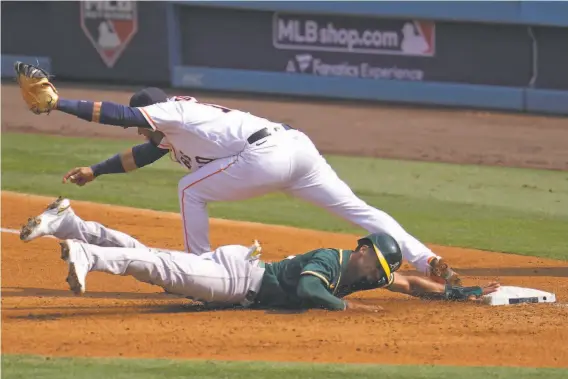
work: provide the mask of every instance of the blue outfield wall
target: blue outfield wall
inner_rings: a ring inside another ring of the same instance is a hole
[[[533,89],[529,88],[524,90],[525,104],[522,110],[533,113],[542,113],[564,115],[568,115],[568,91],[549,90],[541,89]]]
[[[393,102],[464,107],[475,107],[492,109],[519,110],[524,106],[524,90],[520,88],[478,85],[455,84],[431,82],[411,82],[387,80],[372,80],[337,77],[324,77],[243,70],[178,66],[174,68],[173,82],[175,87],[208,89],[215,90],[309,96],[321,98]]]
[[[385,80],[370,81],[363,79],[339,78],[329,78],[243,70],[177,66],[173,70],[172,79],[175,87],[242,92],[308,96],[320,98],[391,102],[431,105],[440,105],[458,107],[471,107],[487,109],[568,115],[568,91],[562,91],[482,85],[453,84],[432,82],[409,82]]]

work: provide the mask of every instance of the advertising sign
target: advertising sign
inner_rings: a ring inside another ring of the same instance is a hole
[[[435,55],[435,23],[428,21],[384,19],[353,17],[304,15],[275,13],[273,17],[273,30],[272,34],[274,47],[278,49],[318,51],[346,53],[418,56],[430,57]]]
[[[135,1],[85,1],[80,3],[80,14],[81,26],[84,32],[100,55],[107,67],[112,68],[138,30],[138,22],[137,5]]]
[[[424,71],[416,69],[399,68],[395,66],[391,67],[381,67],[365,62],[355,63],[347,61],[343,61],[338,63],[333,63],[317,57],[315,53],[303,53],[295,55],[292,59],[288,60],[285,71],[289,73],[294,73],[309,74],[318,76],[339,77],[349,77],[367,79],[391,79],[421,81],[424,77]]]
[[[467,23],[438,22],[405,18],[395,19],[364,16],[345,16],[289,13],[197,7],[190,7],[186,10],[180,10],[180,22],[182,46],[181,59],[184,66],[275,72],[293,75],[306,75],[326,77],[342,77],[367,80],[424,81],[511,86],[525,86],[531,78],[531,55],[532,43],[525,27]]]

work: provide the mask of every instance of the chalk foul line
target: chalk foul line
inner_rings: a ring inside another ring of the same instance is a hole
[[[0,228],[0,232],[4,233],[17,234],[19,235],[20,234],[20,230],[13,229],[7,228]],[[50,235],[46,235],[48,236],[44,236],[42,237],[52,238],[56,238]]]

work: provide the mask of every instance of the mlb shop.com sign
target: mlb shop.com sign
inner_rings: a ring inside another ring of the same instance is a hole
[[[137,5],[135,1],[84,1],[80,3],[80,16],[82,29],[97,51],[106,65],[111,69],[114,65],[133,37],[136,33],[138,28],[137,11]]]
[[[273,17],[273,44],[276,49],[318,51],[346,53],[414,56],[431,57],[435,56],[435,23],[428,21],[364,18],[354,17],[289,14],[275,13]]]

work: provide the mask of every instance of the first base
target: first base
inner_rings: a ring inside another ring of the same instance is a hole
[[[491,294],[483,296],[483,303],[493,306],[518,304],[523,303],[556,303],[556,298],[555,294],[535,289],[512,286],[501,286],[497,291]]]

